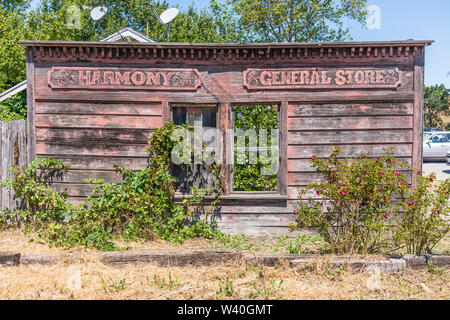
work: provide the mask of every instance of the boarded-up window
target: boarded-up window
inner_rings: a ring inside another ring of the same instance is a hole
[[[173,106],[173,120],[176,125],[185,125],[189,133],[185,137],[189,139],[191,148],[190,163],[185,163],[174,166],[174,174],[178,179],[178,183],[179,191],[183,193],[190,193],[192,186],[200,188],[213,187],[216,177],[211,174],[212,167],[216,162],[217,149],[218,145],[217,140],[217,106]]]

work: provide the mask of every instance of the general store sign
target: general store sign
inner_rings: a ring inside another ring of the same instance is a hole
[[[201,86],[201,74],[195,69],[165,69],[145,68],[141,69],[121,68],[96,68],[74,67],[53,67],[48,72],[48,83],[51,88],[72,89],[115,89],[119,90],[124,89],[170,90],[195,90]]]
[[[244,73],[244,86],[248,89],[254,90],[277,89],[320,89],[347,88],[351,89],[374,88],[396,88],[400,86],[401,82],[401,71],[397,68],[393,67],[391,68],[341,68],[337,69],[321,68],[297,68],[275,69],[247,69]]]

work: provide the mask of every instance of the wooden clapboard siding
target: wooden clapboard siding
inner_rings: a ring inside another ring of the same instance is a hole
[[[413,121],[413,116],[365,116],[357,117],[351,116],[353,117],[318,117],[288,118],[288,126],[290,131],[299,130],[305,130],[309,131],[314,130],[340,130],[351,129],[355,130],[372,129],[389,129],[393,128],[404,129],[412,129]]]
[[[58,102],[40,101],[35,104],[36,114],[58,114],[81,115],[119,115],[142,116],[162,116],[163,112],[161,103],[115,103],[107,103],[103,102],[95,103],[65,102]]]
[[[59,154],[60,155],[54,154],[47,154],[42,156],[50,157],[58,159],[65,163],[69,163],[71,169],[84,170],[108,170],[115,171],[114,164],[120,167],[123,167],[131,169],[138,170],[146,168],[148,164],[148,156],[136,157],[105,156],[101,156],[95,155],[84,156],[79,154],[75,155]]]
[[[291,117],[335,117],[342,116],[346,117],[351,116],[370,116],[377,115],[384,116],[391,115],[395,116],[402,115],[413,115],[413,103],[391,103],[387,102],[385,103],[357,103],[335,104],[290,104],[288,110],[288,116]]]
[[[316,145],[349,144],[361,144],[392,143],[392,144],[399,143],[413,143],[412,134],[412,130],[408,129],[403,130],[401,129],[388,130],[352,130],[312,131],[290,131],[288,137],[288,145]]]
[[[145,129],[152,129],[162,126],[162,116],[133,116],[111,115],[66,115],[44,114],[36,114],[36,127],[58,128],[122,128]]]
[[[145,151],[148,147],[148,142],[155,128],[162,126],[163,120],[163,112],[162,103],[110,103],[105,99],[100,103],[82,103],[74,101],[64,102],[57,102],[50,100],[36,102],[36,139],[35,148],[37,156],[57,158],[69,164],[70,168],[59,181],[54,184],[55,190],[61,191],[67,187],[69,197],[81,201],[91,193],[91,187],[85,184],[85,179],[94,178],[116,183],[121,181],[121,175],[115,171],[114,164],[130,169],[136,170],[146,168],[148,161],[148,157]]]
[[[122,177],[120,173],[114,171],[106,170],[78,170],[68,169],[60,179],[54,180],[54,182],[60,182],[72,184],[80,184],[85,183],[85,180],[90,178],[95,179],[102,179],[106,183],[119,183],[122,181]]]
[[[406,144],[382,144],[340,145],[343,157],[353,157],[363,153],[368,153],[373,156],[378,156],[385,155],[390,148],[393,148],[392,152],[394,156],[403,157],[410,157],[412,154],[412,144],[404,143]],[[290,145],[288,148],[288,159],[309,159],[313,156],[322,157],[330,156],[333,145],[326,146],[322,145]]]
[[[138,157],[145,157],[145,151],[149,146],[145,144],[125,144],[103,143],[93,141],[89,142],[85,142],[81,145],[71,144],[69,142],[55,143],[50,143],[43,141],[36,141],[36,152],[38,156],[53,155],[66,155],[105,156]]]
[[[311,160],[309,159],[290,159],[288,162],[288,172],[314,172],[315,170],[311,165]],[[411,165],[411,161],[412,162],[410,157],[404,158],[399,158],[398,156],[397,160],[400,161],[407,163],[409,165]]]
[[[297,236],[297,232],[289,232],[289,224],[295,222],[295,217],[292,212],[284,214],[253,214],[249,213],[233,214],[221,214],[217,219],[219,228],[224,232],[231,234],[243,234],[255,236],[262,236],[279,237],[285,235],[289,237],[293,237]]]
[[[66,128],[36,128],[36,141],[43,141],[49,143],[65,143],[71,145],[82,145],[91,142],[100,143],[104,145],[111,144],[147,144],[152,134],[153,130],[137,129],[128,129],[130,128],[122,129],[121,128],[115,129],[88,129]]]
[[[170,104],[220,104],[218,119],[222,135],[221,142],[227,142],[226,131],[230,126],[230,104],[281,104],[280,176],[284,178],[279,187],[280,199],[258,199],[250,193],[246,199],[223,199],[219,205],[219,225],[225,232],[258,235],[281,235],[287,233],[287,225],[295,219],[292,213],[297,203],[297,188],[317,179],[318,175],[308,163],[312,155],[327,157],[332,146],[341,146],[344,158],[368,151],[372,157],[383,154],[385,148],[393,147],[395,156],[410,163],[416,170],[421,167],[423,92],[423,64],[424,48],[429,42],[413,42],[405,43],[363,44],[256,44],[252,45],[174,44],[141,45],[137,44],[85,43],[33,43],[27,47],[29,155],[31,160],[36,155],[57,158],[69,163],[71,168],[62,180],[54,184],[54,189],[61,190],[68,187],[70,202],[80,203],[91,190],[83,181],[87,178],[101,178],[109,182],[119,182],[121,176],[114,171],[114,164],[134,169],[146,168],[147,160],[145,150],[153,130],[171,117]],[[128,90],[52,89],[48,82],[48,71],[55,66],[61,67],[194,68],[201,74],[202,84],[197,90],[187,91],[163,90]],[[243,84],[243,72],[249,68],[308,68],[312,67],[350,68],[369,67],[397,67],[401,72],[401,83],[397,88],[385,89],[291,89],[248,90]],[[223,166],[225,196],[229,193],[231,177],[231,165]],[[227,146],[223,146],[221,154],[226,155]]]
[[[323,174],[316,172],[290,172],[288,175],[288,185],[291,186],[305,186],[310,183],[319,181],[319,180],[323,179]],[[409,178],[409,184],[411,184],[411,180],[410,173],[409,171],[407,172],[403,172],[408,174]]]
[[[357,156],[362,153],[368,153],[370,158],[384,155],[390,148],[394,156],[412,165],[413,149],[413,102],[398,102],[370,103],[326,104],[322,103],[312,104],[289,103],[289,132],[287,152],[288,156],[288,200],[298,199],[298,187],[302,187],[312,182],[318,181],[323,177],[312,168],[310,160],[312,156],[327,157],[331,154],[331,148],[338,146],[342,149],[341,158]],[[406,173],[411,181],[411,172]]]

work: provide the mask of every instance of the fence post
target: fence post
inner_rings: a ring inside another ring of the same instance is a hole
[[[1,181],[4,181],[11,176],[9,172],[13,167],[18,167],[20,168],[26,165],[27,161],[26,156],[26,129],[25,120],[19,120],[17,121],[1,121],[0,155],[1,161],[0,167],[1,167],[0,177]],[[0,210],[6,210],[4,209],[14,210],[21,206],[21,202],[15,198],[14,191],[7,188],[1,188],[0,193]]]

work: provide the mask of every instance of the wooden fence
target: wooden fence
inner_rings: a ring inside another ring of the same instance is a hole
[[[24,167],[27,163],[26,134],[26,124],[25,120],[19,120],[17,121],[1,121],[0,157],[1,161],[1,170],[0,175],[1,181],[5,181],[9,177],[11,177],[10,170],[14,167]],[[8,188],[2,187],[0,190],[0,210],[13,210],[20,206],[20,201],[15,196],[14,192]]]

